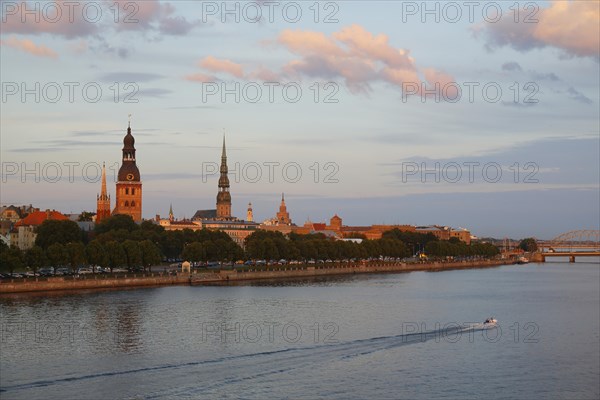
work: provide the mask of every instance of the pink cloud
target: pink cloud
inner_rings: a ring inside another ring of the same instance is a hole
[[[216,82],[220,80],[215,76],[201,73],[196,73],[194,74],[186,75],[184,80],[195,82],[207,83],[208,82]]]
[[[389,38],[383,34],[374,35],[359,25],[354,24],[328,36],[321,32],[294,30],[285,30],[280,33],[274,42],[266,42],[281,46],[299,57],[289,61],[282,66],[278,73],[261,66],[246,75],[241,65],[229,60],[208,56],[199,62],[199,67],[215,73],[223,72],[241,79],[259,79],[265,81],[278,81],[284,79],[300,79],[307,77],[318,79],[334,80],[343,79],[349,90],[354,93],[369,93],[374,82],[386,82],[403,89],[404,82],[419,86],[418,94],[429,85],[442,87],[453,80],[451,76],[435,69],[419,70],[408,49],[394,48],[389,42]],[[425,75],[425,80],[419,75]]]
[[[58,54],[50,48],[40,45],[38,46],[30,40],[26,39],[21,40],[11,36],[5,40],[0,40],[0,45],[11,47],[25,52],[35,56],[41,57],[58,58]]]
[[[394,68],[409,69],[414,69],[414,60],[409,55],[409,51],[402,49],[396,49],[389,45],[387,36],[383,34],[375,36],[359,25],[354,24],[333,35],[336,39],[350,47],[350,50],[363,57],[379,60]]]
[[[210,71],[215,72],[224,72],[234,76],[238,78],[243,78],[244,74],[242,66],[229,60],[225,59],[218,59],[212,56],[207,56],[198,63],[199,66]]]
[[[79,37],[88,36],[94,34],[98,31],[98,24],[93,22],[86,21],[83,17],[81,3],[71,2],[72,3],[78,4],[78,8],[74,5],[70,6],[65,5],[63,0],[57,0],[52,2],[54,6],[45,6],[46,13],[42,12],[41,2],[31,2],[23,1],[11,3],[9,8],[8,3],[3,7],[4,11],[3,15],[2,28],[3,33],[34,34],[34,35],[46,33],[65,37],[69,39]],[[38,13],[34,12],[30,14],[25,13],[25,10],[35,10],[37,7]],[[56,9],[61,10],[61,14],[55,14]],[[72,16],[68,11],[73,9]]]
[[[596,0],[576,1],[554,0],[548,8],[540,8],[538,12],[533,13],[532,8],[520,10],[521,21],[515,24],[513,12],[504,16],[498,23],[479,25],[474,28],[476,35],[482,33],[486,34],[487,46],[491,49],[508,45],[520,51],[525,51],[535,48],[550,46],[560,49],[570,56],[585,57],[600,57],[600,2]],[[528,17],[537,20],[528,23],[523,20]]]

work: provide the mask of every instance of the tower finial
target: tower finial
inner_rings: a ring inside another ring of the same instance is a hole
[[[222,157],[226,157],[226,152],[225,135],[225,130],[223,130],[223,136],[222,153]]]
[[[130,126],[132,114],[128,114],[128,128],[130,128]]]
[[[284,199],[284,194],[282,191],[282,202],[286,201]]]

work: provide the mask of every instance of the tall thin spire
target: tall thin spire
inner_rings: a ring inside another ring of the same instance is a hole
[[[104,162],[102,168],[101,187],[101,191],[99,195],[97,195],[97,200],[96,223],[99,223],[110,216],[110,196],[108,195],[106,183],[106,171],[105,164]]]
[[[223,143],[220,170],[220,176],[218,184],[217,207],[217,218],[222,219],[227,219],[231,218],[231,196],[229,192],[230,184],[228,177],[228,171],[226,151],[225,136],[223,134]]]
[[[107,191],[106,178],[106,174],[105,163],[103,162],[102,170],[101,187],[101,191],[100,198],[104,200],[108,198]]]
[[[174,216],[172,207],[172,203],[170,204],[169,215],[169,220],[172,221],[174,220]]]
[[[226,160],[226,149],[225,138],[225,134],[223,134],[223,138],[222,151],[222,158],[225,158]]]

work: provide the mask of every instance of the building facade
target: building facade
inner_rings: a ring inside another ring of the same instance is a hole
[[[222,152],[220,170],[220,176],[218,184],[218,191],[216,203],[216,209],[217,219],[231,219],[231,195],[229,191],[230,187],[228,176],[227,158],[226,153],[225,137],[223,137]]]
[[[97,195],[97,208],[95,222],[98,223],[102,222],[106,218],[110,217],[111,213],[110,206],[110,196],[107,192],[106,177],[106,173],[105,164],[103,163],[102,171],[101,190],[100,194]]]
[[[122,150],[122,164],[118,173],[118,180],[116,186],[116,203],[112,215],[122,214],[131,216],[135,222],[142,222],[142,184],[139,170],[136,163],[136,157],[135,140],[131,132],[130,124],[127,130],[127,133],[123,140],[124,146]]]
[[[15,246],[22,250],[26,250],[34,246],[37,235],[36,230],[37,227],[47,220],[69,220],[68,217],[55,210],[47,210],[45,211],[38,211],[30,213],[24,218],[17,222],[11,232],[10,241],[11,246]]]

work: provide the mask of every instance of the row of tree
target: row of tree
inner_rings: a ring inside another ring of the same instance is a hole
[[[110,269],[123,267],[130,268],[142,267],[147,268],[160,263],[162,258],[158,246],[148,240],[141,241],[127,240],[121,243],[114,241],[104,243],[94,240],[85,245],[81,242],[53,243],[45,248],[37,245],[24,251],[14,247],[10,248],[4,244],[0,245],[0,263],[2,270],[10,272],[28,267],[37,272],[40,268],[48,266],[61,267],[66,267],[74,271],[81,266],[92,265]]]
[[[494,245],[478,243],[468,245],[453,238],[449,241],[439,241],[434,235],[402,231],[395,229],[383,233],[382,239],[372,240],[363,239],[361,243],[350,241],[338,241],[321,234],[303,235],[292,233],[286,236],[279,232],[258,230],[246,238],[245,251],[224,232],[204,229],[199,231],[185,230],[167,231],[159,225],[146,221],[138,225],[129,216],[115,215],[96,225],[95,230],[87,234],[81,231],[75,222],[48,220],[38,227],[35,246],[24,252],[14,248],[2,247],[0,257],[2,269],[12,271],[27,266],[35,270],[46,265],[70,267],[74,269],[82,265],[96,265],[107,268],[125,267],[132,268],[141,266],[145,268],[160,263],[161,259],[185,259],[191,261],[233,261],[241,259],[284,259],[291,260],[330,259],[334,260],[385,257],[403,258],[412,256],[420,250],[431,256],[493,256],[499,253]]]

